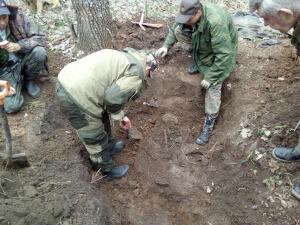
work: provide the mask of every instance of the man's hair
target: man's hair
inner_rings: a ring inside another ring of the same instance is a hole
[[[258,9],[262,10],[262,12],[270,16],[273,16],[277,14],[280,10],[280,9],[285,8],[289,9],[295,13],[300,14],[300,0],[249,0],[249,5],[251,13],[252,12],[256,11]]]

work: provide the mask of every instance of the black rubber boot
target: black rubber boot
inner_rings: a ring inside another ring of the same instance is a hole
[[[293,183],[292,195],[299,200],[300,200],[300,179],[298,179],[293,182],[294,184]]]
[[[115,141],[114,142],[114,143],[110,151],[110,155],[113,156],[119,153],[124,149],[125,145],[123,141],[119,140]]]
[[[274,148],[272,154],[274,158],[280,161],[285,162],[299,162],[300,160],[300,152],[296,151],[294,148],[280,147],[276,147],[278,148]]]
[[[206,115],[204,124],[203,129],[203,130],[199,136],[198,137],[196,141],[196,143],[200,145],[204,145],[208,143],[209,138],[213,130],[216,119],[218,116],[218,114],[214,114],[216,115]]]
[[[196,65],[197,64],[192,63],[194,64],[191,64],[188,68],[188,72],[191,76],[192,75],[199,73],[198,69]]]
[[[26,84],[26,89],[28,94],[33,98],[38,98],[40,95],[40,89],[38,85],[33,81],[27,81]]]
[[[121,165],[117,165],[112,168],[109,172],[104,172],[103,175],[105,175],[105,179],[108,180],[110,180],[120,178],[122,177],[128,172],[129,166],[125,164]]]

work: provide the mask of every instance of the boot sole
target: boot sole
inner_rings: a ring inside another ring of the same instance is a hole
[[[199,145],[205,145],[209,142],[201,142],[203,141],[200,142],[199,140],[199,143],[197,139],[195,143]]]
[[[272,152],[272,156],[277,160],[281,162],[287,163],[300,162],[300,160],[291,160],[293,161],[289,160],[285,160],[280,158],[275,155],[274,150]]]
[[[300,200],[300,194],[298,193],[293,189],[292,191],[292,195],[298,200]]]
[[[128,173],[129,167],[128,165],[126,169],[122,174],[121,174],[117,176],[106,175],[104,178],[104,180],[109,181],[116,179],[119,179],[123,177]]]

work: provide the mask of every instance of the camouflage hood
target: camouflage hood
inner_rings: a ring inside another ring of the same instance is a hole
[[[129,48],[126,48],[122,51],[130,55],[128,58],[128,59],[132,64],[136,64],[140,66],[134,68],[143,68],[143,71],[139,71],[140,76],[142,75],[141,79],[142,77],[143,81],[146,77],[146,66],[147,56],[145,52],[134,50],[136,49],[131,48],[127,47]],[[131,56],[133,57],[130,57]]]

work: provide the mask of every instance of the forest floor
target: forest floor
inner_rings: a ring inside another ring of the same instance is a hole
[[[293,225],[299,225],[300,203],[290,195],[291,185],[294,178],[300,177],[300,164],[284,164],[271,159],[271,149],[278,145],[294,146],[300,133],[293,130],[300,117],[299,87],[300,83],[300,67],[296,66],[289,40],[283,39],[283,44],[264,49],[260,48],[258,43],[244,40],[240,40],[238,63],[235,71],[224,85],[220,117],[208,145],[201,147],[193,143],[204,123],[204,96],[199,87],[201,75],[189,76],[186,71],[188,66],[192,61],[190,55],[175,46],[166,58],[160,61],[160,68],[155,74],[150,87],[134,102],[126,108],[135,127],[142,133],[143,137],[140,141],[130,140],[116,125],[113,132],[126,143],[125,151],[114,158],[116,162],[130,164],[129,173],[121,179],[110,182],[95,179],[97,174],[91,170],[85,150],[67,121],[62,115],[56,102],[54,93],[57,74],[71,60],[60,53],[49,51],[49,60],[50,74],[43,74],[39,81],[42,91],[41,97],[37,101],[27,97],[23,111],[8,117],[13,137],[13,147],[16,152],[26,152],[31,164],[29,168],[21,170],[12,170],[1,166],[0,173],[0,225],[29,225],[83,225],[116,224],[125,225]],[[160,47],[168,29],[142,31],[130,23],[118,24],[118,49],[128,46],[138,49],[152,49]]]

